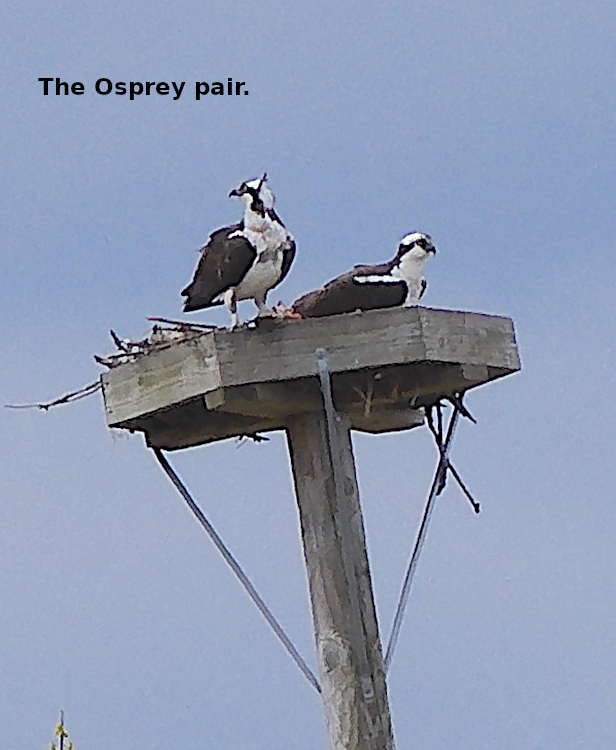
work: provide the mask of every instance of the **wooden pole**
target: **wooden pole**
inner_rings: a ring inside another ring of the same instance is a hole
[[[342,420],[328,425],[324,411],[295,415],[288,422],[287,435],[301,523],[304,552],[308,576],[323,698],[325,707],[331,750],[394,750],[394,744],[379,635],[373,597],[349,426]],[[332,428],[335,432],[336,455],[332,455]]]

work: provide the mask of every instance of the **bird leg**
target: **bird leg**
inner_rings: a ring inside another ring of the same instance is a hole
[[[233,330],[238,327],[239,323],[239,318],[237,312],[237,306],[236,291],[234,287],[230,287],[224,294],[224,303],[227,308],[231,313],[232,321],[230,329]]]
[[[266,292],[265,294],[253,297],[258,309],[258,318],[263,317],[274,317],[275,315],[273,310],[266,305]]]

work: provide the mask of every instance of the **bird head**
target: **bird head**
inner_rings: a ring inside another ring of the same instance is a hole
[[[405,236],[400,242],[396,259],[400,259],[404,256],[411,255],[411,257],[415,257],[419,260],[423,260],[428,258],[430,254],[436,254],[436,249],[430,236],[420,232],[414,232]]]
[[[237,196],[245,206],[255,212],[264,215],[266,209],[272,209],[274,206],[274,196],[267,183],[267,176],[265,172],[262,177],[251,180],[243,183],[237,188],[231,191],[228,196]]]

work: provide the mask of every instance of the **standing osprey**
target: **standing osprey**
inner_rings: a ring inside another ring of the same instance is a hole
[[[327,283],[323,288],[310,292],[293,302],[292,311],[304,317],[318,317],[343,313],[389,307],[417,305],[426,288],[426,282],[422,275],[423,268],[430,255],[437,252],[430,235],[414,232],[404,237],[400,242],[396,256],[389,262],[378,265],[358,265],[348,272]]]
[[[238,196],[245,208],[243,222],[214,231],[204,247],[192,281],[181,293],[185,298],[184,312],[225,304],[232,314],[232,328],[238,326],[237,301],[254,299],[259,311],[259,317],[272,313],[266,306],[266,294],[287,275],[295,254],[295,241],[274,210],[274,196],[267,184],[265,173],[262,178],[243,183],[236,189],[231,191],[230,196]]]

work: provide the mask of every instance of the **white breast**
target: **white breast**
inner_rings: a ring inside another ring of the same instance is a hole
[[[256,249],[259,254],[262,252],[272,248],[277,248],[287,243],[288,235],[285,228],[277,222],[272,221],[268,219],[259,222],[255,222],[238,232],[247,238]]]
[[[415,246],[401,258],[399,265],[392,270],[392,276],[403,279],[406,283],[408,288],[407,296],[403,304],[405,306],[410,306],[417,305],[423,288],[423,269],[429,256],[422,248]]]
[[[241,300],[253,298],[264,300],[268,291],[277,284],[281,277],[284,254],[292,237],[280,223],[272,219],[267,213],[263,216],[247,208],[244,219],[244,228],[235,234],[245,236],[257,251],[257,258],[236,289],[236,299]]]
[[[267,292],[278,283],[282,272],[283,254],[281,246],[278,250],[271,250],[260,253],[255,262],[240,283],[236,289],[236,298],[239,300],[254,298],[264,298]]]

